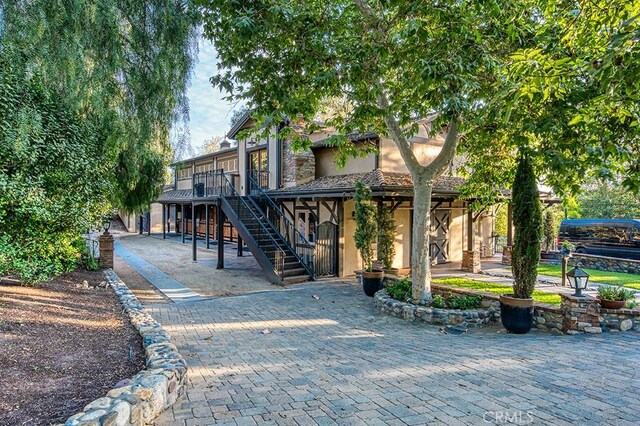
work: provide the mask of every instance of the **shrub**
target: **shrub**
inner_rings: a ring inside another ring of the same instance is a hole
[[[446,306],[446,302],[443,296],[439,294],[435,295],[434,295],[431,302],[431,306],[435,308],[445,308]]]
[[[612,286],[600,285],[597,290],[598,295],[601,299],[615,301],[624,301],[633,300],[635,297],[635,291],[624,288],[620,286]]]
[[[482,300],[482,295],[460,295],[449,297],[446,301],[447,307],[451,309],[459,309],[463,310],[474,309],[479,307]]]
[[[374,207],[371,202],[371,189],[366,185],[358,181],[355,186],[355,192],[354,196],[355,204],[355,216],[356,228],[354,236],[355,244],[360,253],[364,265],[364,269],[368,271],[372,271],[373,255],[373,245],[376,240],[377,230],[376,215]]]
[[[391,269],[394,257],[395,257],[395,249],[396,227],[393,215],[391,211],[383,206],[379,211],[378,220],[378,259],[382,262],[384,269]]]
[[[515,298],[530,299],[537,280],[537,268],[540,258],[542,231],[542,215],[537,182],[534,170],[528,155],[522,153],[520,157],[512,190],[513,218],[515,232],[512,259],[512,267],[514,278],[513,290]]]
[[[386,288],[386,291],[389,296],[395,300],[404,301],[411,299],[412,291],[412,284],[410,279],[405,277],[406,278],[389,283]]]

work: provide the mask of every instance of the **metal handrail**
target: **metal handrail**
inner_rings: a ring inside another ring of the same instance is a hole
[[[305,269],[310,275],[312,277],[314,276],[313,257],[313,247],[304,236],[286,216],[282,211],[263,189],[259,187],[251,175],[249,177],[251,184],[256,184],[257,190],[263,199],[266,200],[269,206],[279,219],[283,219],[286,230],[285,235],[285,240]],[[290,232],[293,234],[293,244],[292,244]],[[248,198],[252,200],[253,194]],[[301,248],[302,253],[298,252]]]
[[[225,173],[221,171],[222,175],[226,181],[227,185],[233,195],[240,201],[253,217],[262,229],[263,233],[270,239],[280,256],[274,256],[272,263],[274,269],[279,276],[283,277],[284,269],[284,260],[286,256],[285,252],[276,241],[266,228],[260,219],[256,215],[243,198],[239,194]],[[267,256],[270,261],[272,260]],[[240,212],[236,212],[237,215]]]

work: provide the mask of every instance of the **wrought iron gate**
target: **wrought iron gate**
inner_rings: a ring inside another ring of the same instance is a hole
[[[328,221],[326,221],[318,225],[316,246],[315,265],[315,273],[316,277],[320,277],[337,276],[337,270],[338,248],[337,244],[338,240],[338,226]]]
[[[431,217],[431,232],[430,251],[432,263],[444,263],[449,262],[449,232],[451,215],[451,211],[447,209],[436,209]]]

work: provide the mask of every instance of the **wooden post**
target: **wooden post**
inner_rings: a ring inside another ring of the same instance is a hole
[[[467,251],[474,251],[475,247],[474,246],[474,233],[473,218],[473,214],[472,210],[468,208],[467,217]]]
[[[196,236],[195,215],[195,204],[192,203],[191,211],[192,225],[192,259],[193,261],[197,261],[197,240]]]
[[[162,231],[163,239],[166,239],[166,215],[167,217],[166,210],[167,206],[163,204],[162,205]]]
[[[206,223],[205,230],[206,248],[209,249],[210,247],[210,239],[209,226],[210,218],[209,213],[210,207],[209,205],[205,205],[205,221]]]
[[[143,233],[143,218],[142,213],[140,213],[139,218],[139,235],[142,235]]]
[[[242,257],[243,255],[243,242],[242,238],[238,235],[238,239],[237,244],[238,244],[237,249],[237,257]]]
[[[186,230],[185,224],[186,220],[185,219],[184,204],[181,204],[181,229],[182,243],[185,243],[185,228]]]
[[[566,285],[566,278],[568,263],[568,256],[563,256],[562,259],[562,280],[561,284],[564,288]]]
[[[148,220],[147,221],[148,228],[147,233],[148,236],[150,236],[151,232],[151,207],[149,207],[149,211],[147,215]]]
[[[217,215],[217,230],[218,250],[217,269],[224,269],[224,237],[223,232],[224,214],[222,210],[219,205]]]

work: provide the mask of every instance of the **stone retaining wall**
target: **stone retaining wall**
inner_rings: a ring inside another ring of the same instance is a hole
[[[106,280],[119,298],[133,325],[142,336],[146,359],[146,369],[141,371],[133,377],[122,381],[104,397],[96,400],[84,407],[83,411],[69,418],[64,426],[127,426],[148,424],[163,411],[174,403],[185,391],[187,365],[175,346],[170,342],[170,337],[159,324],[150,315],[143,311],[142,305],[126,286],[112,270],[108,269],[104,272]]]
[[[615,258],[610,257],[590,255],[574,253],[569,260],[569,264],[572,266],[577,266],[581,268],[594,269],[604,271],[616,272],[634,274],[640,274],[640,261],[636,260]]]
[[[601,319],[601,327],[606,331],[620,331],[624,332],[633,330],[634,331],[640,331],[640,310],[636,309],[601,309],[600,311]]]

